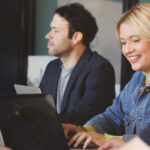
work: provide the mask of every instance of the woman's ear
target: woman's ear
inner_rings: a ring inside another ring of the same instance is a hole
[[[73,35],[72,39],[74,44],[76,44],[82,41],[83,39],[83,34],[80,32],[75,32]]]

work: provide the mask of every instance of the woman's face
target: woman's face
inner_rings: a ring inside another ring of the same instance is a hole
[[[134,28],[130,25],[126,23],[122,23],[120,27],[120,40],[122,47],[122,52],[123,54],[127,59],[130,63],[132,67],[133,70],[137,71],[141,71],[146,73],[150,73],[150,42],[145,40],[138,36],[134,30]]]

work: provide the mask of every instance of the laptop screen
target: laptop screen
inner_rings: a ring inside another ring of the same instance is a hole
[[[0,127],[5,145],[13,149],[14,150],[62,150],[68,150],[67,142],[60,124],[58,120],[56,112],[54,108],[53,101],[51,95],[37,94],[27,94],[23,95],[0,95]]]

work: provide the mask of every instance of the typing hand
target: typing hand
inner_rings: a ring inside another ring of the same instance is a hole
[[[84,131],[84,129],[75,125],[71,124],[63,124],[65,123],[61,124],[63,128],[64,132],[66,138],[70,138],[75,134],[81,131]]]
[[[101,146],[100,147],[98,150],[115,150],[121,146],[126,143],[125,141],[120,139],[116,137],[114,138],[113,138],[109,141],[105,143]]]
[[[73,147],[77,147],[82,143],[84,142],[83,147],[83,148],[87,148],[88,144],[93,143],[99,146],[105,143],[106,142],[105,138],[103,134],[100,134],[96,132],[92,132],[83,131],[79,132],[72,137],[68,143],[68,146],[71,146],[73,143]]]

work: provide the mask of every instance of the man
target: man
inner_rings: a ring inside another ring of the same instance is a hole
[[[112,103],[112,100],[115,95],[114,88],[115,80],[113,67],[111,65],[106,59],[96,53],[91,51],[89,45],[95,36],[98,29],[96,22],[93,16],[81,5],[77,3],[67,5],[57,8],[55,12],[54,16],[50,24],[51,30],[46,36],[48,43],[49,54],[59,58],[49,63],[47,67],[43,78],[40,84],[40,87],[43,93],[51,93],[54,99],[59,116],[60,122],[73,123],[78,125],[82,125],[88,120],[95,115],[104,111],[106,107]]]

